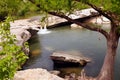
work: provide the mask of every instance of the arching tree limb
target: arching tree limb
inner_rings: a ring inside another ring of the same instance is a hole
[[[111,12],[112,11],[106,11],[99,7],[97,7],[97,6],[86,1],[83,2],[83,3],[91,7],[101,14],[102,15],[109,19],[112,23],[113,19],[116,19],[118,22],[117,15],[116,14]],[[81,2],[81,0],[75,0],[73,1]],[[102,6],[101,5],[101,7],[102,7]]]
[[[55,16],[57,16],[65,19],[69,21],[77,24],[83,27],[84,28],[94,31],[100,32],[101,33],[107,38],[108,37],[108,33],[104,30],[100,28],[91,26],[87,24],[79,22],[79,21],[72,19],[67,16],[66,15],[55,12],[48,12],[51,14]]]

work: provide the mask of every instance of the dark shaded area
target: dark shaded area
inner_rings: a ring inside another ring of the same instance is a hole
[[[6,12],[1,12],[0,15],[0,21],[4,21],[8,15],[8,13]]]
[[[65,67],[63,68],[68,67],[84,67],[86,65],[80,65],[80,63],[75,62],[77,63],[72,62],[68,62],[57,60],[53,60],[54,64],[54,68],[61,68]]]
[[[31,29],[27,29],[27,31],[29,31],[31,35],[31,39],[34,35],[37,35],[35,34],[39,31]]]

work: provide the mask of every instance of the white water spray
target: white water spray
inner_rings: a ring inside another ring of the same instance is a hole
[[[52,31],[48,31],[46,25],[46,23],[43,28],[41,25],[39,32],[38,30],[38,34],[47,34],[51,32]]]

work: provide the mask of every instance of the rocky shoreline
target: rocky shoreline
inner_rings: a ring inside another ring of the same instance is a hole
[[[28,49],[24,47],[24,43],[30,39],[33,35],[35,35],[40,28],[41,26],[38,19],[37,19],[29,18],[31,19],[16,20],[14,22],[10,22],[10,26],[11,26],[10,30],[12,34],[16,35],[17,41],[17,43],[15,44],[22,46],[23,46],[24,50],[25,54],[26,52],[28,56],[29,54],[29,49]],[[15,75],[14,80],[70,80],[70,78],[70,76],[67,76],[66,79],[63,79],[53,74],[52,74],[46,70],[44,69],[38,68],[40,69],[31,69],[20,71],[18,71]],[[58,23],[64,22],[67,20],[56,17],[53,16],[52,19],[50,16],[49,21],[49,26],[56,24],[60,24]],[[91,20],[92,23],[96,23],[96,19],[92,19],[94,20]],[[53,22],[50,20],[53,20],[57,22]],[[71,79],[71,80],[75,80],[76,79]],[[99,19],[98,22],[100,22],[101,23]],[[105,22],[110,22],[108,21],[107,21]],[[74,78],[73,75],[72,77]]]
[[[36,21],[29,21],[32,19],[24,19],[22,20],[15,20],[14,22],[10,22],[10,30],[12,34],[16,35],[17,43],[15,43],[19,46],[23,46],[24,51],[28,56],[29,54],[29,49],[25,47],[24,48],[24,43],[30,39],[31,37],[37,33],[40,27],[39,21],[35,20]],[[14,80],[65,80],[61,78],[56,75],[52,74],[50,74],[52,73],[56,73],[54,72],[53,71],[51,73],[49,72],[47,70],[39,68],[35,68],[37,69],[31,69],[19,71],[18,70],[14,77]]]
[[[28,21],[26,19],[24,20],[19,20],[15,21],[15,24],[19,24],[21,26],[14,25],[14,23],[11,23],[11,27],[10,30],[11,28],[11,33],[15,35],[16,35],[17,41],[17,43],[16,44],[20,46],[23,46],[24,51],[28,56],[29,54],[29,49],[24,47],[24,43],[29,40],[32,36],[36,34],[39,28],[38,29],[39,25],[32,24],[26,27],[26,26],[22,24],[26,23],[24,24],[30,24],[26,22]],[[37,68],[35,69],[31,69],[19,71],[17,71],[14,77],[14,80],[65,80],[61,78],[56,75],[52,74],[46,70],[45,69]],[[31,27],[32,25],[32,29]]]

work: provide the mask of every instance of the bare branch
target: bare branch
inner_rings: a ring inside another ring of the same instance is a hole
[[[99,32],[103,34],[106,38],[108,37],[108,33],[104,30],[100,28],[89,26],[91,25],[86,24],[76,20],[72,19],[67,16],[66,15],[55,12],[49,12],[49,14],[53,14],[52,15],[60,17],[65,19],[78,25],[82,26],[82,27],[90,30]]]

